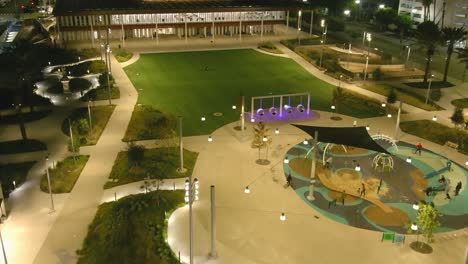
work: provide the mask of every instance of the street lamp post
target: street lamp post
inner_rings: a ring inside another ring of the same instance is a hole
[[[106,52],[106,56],[107,68],[107,83],[108,97],[109,105],[111,105],[112,104],[111,99],[111,92],[110,83],[111,67],[110,52],[111,52],[109,44],[107,44],[105,52]]]
[[[396,122],[395,133],[394,137],[396,141],[399,141],[399,134],[400,120],[402,105],[403,103],[401,99],[399,104],[397,118]]]
[[[69,133],[70,137],[72,150],[74,162],[76,163],[76,160],[75,149],[73,135],[71,122],[69,117],[68,119],[69,129]]]
[[[430,91],[432,82],[432,78],[435,76],[432,74],[431,73],[429,80],[428,87],[426,95],[425,104],[428,104],[429,97],[430,95]]]
[[[370,56],[371,42],[372,38],[371,33],[366,33],[366,38],[368,42],[368,56]]]
[[[53,195],[51,187],[50,177],[49,170],[48,159],[49,161],[48,155],[46,158],[46,173],[48,184],[48,188],[50,196],[51,204],[51,212],[52,214],[55,210],[54,206]]]
[[[406,60],[406,64],[407,68],[409,66],[408,62],[409,64],[409,60],[411,49],[411,47],[410,46],[406,46],[406,47],[408,50]]]
[[[177,170],[177,172],[181,173],[185,173],[187,170],[184,166],[183,147],[183,129],[182,120],[183,120],[182,116],[180,116],[178,117],[179,121],[179,140],[180,162],[180,166]]]
[[[301,26],[302,14],[302,10],[299,10],[298,13],[298,18],[297,31],[298,43],[300,47],[300,36]]]
[[[4,244],[3,239],[1,232],[1,229],[0,231],[0,240],[3,254],[4,262],[6,264],[8,264],[8,262],[7,258]]]
[[[210,187],[210,197],[211,205],[210,203],[211,215],[211,248],[210,255],[209,253],[210,258],[216,258],[217,256],[217,254],[215,244],[216,232],[215,213],[215,187],[216,186],[212,185]]]
[[[320,26],[322,27],[322,38],[320,42],[321,42],[321,49],[319,65],[321,68],[322,66],[323,52],[325,39],[326,29],[325,20],[323,19],[322,18]]]
[[[369,58],[370,57],[366,56],[366,61],[364,73],[363,80],[366,81],[367,75],[368,66]]]
[[[88,108],[87,106],[88,110],[88,114],[89,120],[90,131],[92,131],[92,121],[91,110],[90,106],[91,100],[89,100],[88,103]]]
[[[194,201],[195,200],[199,200],[198,193],[199,195],[199,183],[197,178],[195,178],[192,182],[192,178],[191,173],[188,178],[185,182],[185,202],[188,203],[189,207],[189,264],[194,264],[193,257],[193,224],[192,205]]]
[[[311,168],[311,172],[310,179],[311,177],[309,188],[309,192],[307,198],[310,202],[311,201],[315,200],[314,193],[315,174],[316,166],[317,151],[318,137],[318,131],[315,131],[313,141],[312,161]]]

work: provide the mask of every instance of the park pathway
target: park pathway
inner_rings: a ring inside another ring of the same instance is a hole
[[[91,156],[82,172],[62,210],[56,220],[34,261],[36,264],[72,263],[76,262],[76,255],[75,251],[80,248],[87,233],[87,229],[95,215],[96,211],[104,192],[103,186],[106,182],[114,161],[118,153],[122,148],[121,142],[131,117],[134,106],[137,100],[137,92],[123,70],[113,56],[112,58],[112,73],[121,90],[121,98],[110,119],[97,144],[93,147],[88,148]]]

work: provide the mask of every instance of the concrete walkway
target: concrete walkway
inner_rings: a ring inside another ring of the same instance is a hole
[[[98,206],[104,193],[103,186],[107,179],[112,167],[114,161],[121,148],[120,142],[124,135],[132,114],[133,108],[137,99],[137,92],[123,70],[118,64],[114,57],[112,57],[112,73],[121,90],[121,98],[109,120],[107,125],[98,142],[90,152],[90,158],[87,163],[73,189],[63,209],[60,213],[35,259],[34,263],[42,264],[46,263],[50,264],[59,263],[72,263],[76,262],[76,255],[75,250],[80,248],[87,233],[87,229],[95,215]]]
[[[303,132],[288,124],[283,123],[267,124],[271,128],[276,127],[280,128],[280,135],[272,135],[273,141],[269,158],[271,165],[263,166],[255,164],[258,152],[250,147],[250,141],[253,137],[251,124],[247,123],[248,136],[244,142],[239,140],[239,132],[234,132],[235,122],[219,129],[212,134],[214,140],[210,143],[203,139],[198,142],[184,143],[186,147],[200,149],[193,176],[198,178],[200,183],[200,200],[194,204],[194,241],[195,263],[308,263],[313,262],[324,264],[347,263],[404,263],[419,264],[464,263],[466,244],[468,237],[468,229],[435,235],[434,254],[425,255],[415,252],[407,246],[416,239],[416,235],[408,235],[406,243],[402,246],[386,242],[380,242],[381,233],[357,228],[338,223],[326,217],[306,204],[292,189],[283,187],[286,182],[282,167],[283,158],[289,148],[303,140],[306,136]],[[188,260],[188,209],[184,207],[177,210],[169,219],[168,242],[175,253],[181,252],[184,261]],[[218,255],[218,259],[209,259],[210,245],[210,229],[209,190],[211,184],[216,186],[216,246]],[[344,116],[342,121],[332,121],[330,113],[320,112],[320,119],[301,123],[320,126],[338,126],[350,124],[354,118]],[[369,123],[372,127],[371,131],[380,131],[387,134],[393,134],[393,124],[391,119],[381,118],[359,120],[359,123]],[[440,149],[429,142],[418,139],[429,149],[440,153]],[[447,155],[459,162],[463,155],[447,150]],[[402,134],[402,140],[413,142],[413,137]],[[288,219],[283,222],[278,218],[283,211]],[[249,185],[251,194],[244,194],[244,188]]]

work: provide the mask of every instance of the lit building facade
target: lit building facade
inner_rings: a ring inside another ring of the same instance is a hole
[[[274,33],[276,24],[285,24],[291,11],[300,10],[302,1],[288,0],[187,0],[157,0],[147,1],[121,0],[117,1],[107,0],[101,0],[98,7],[96,1],[88,0],[58,0],[54,12],[57,19],[57,30],[59,34],[59,39],[63,41],[88,40],[97,39],[108,34],[110,39],[119,39],[123,41],[128,38],[158,38],[162,35],[175,35],[179,37],[213,37],[217,35],[237,36],[241,38],[243,34],[261,34]]]
[[[465,25],[468,26],[468,0],[439,0],[435,2],[435,9],[433,3],[429,9],[429,18],[439,24],[439,26],[450,27],[460,27]],[[423,0],[400,0],[399,5],[398,14],[405,14],[410,15],[414,25],[424,22],[424,8],[422,4]]]

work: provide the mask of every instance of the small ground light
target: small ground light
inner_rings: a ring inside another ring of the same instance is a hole
[[[237,108],[236,105],[232,105],[232,109],[235,110]]]
[[[212,142],[213,140],[211,136],[208,137],[208,142]]]
[[[205,116],[202,116],[201,119],[201,121],[205,121],[206,120]]]
[[[253,123],[256,121],[254,120],[256,119],[252,118],[249,120]]]
[[[285,157],[284,162],[286,164],[290,163],[289,162],[289,161],[288,157]]]
[[[465,161],[465,166],[468,166],[468,161]]]
[[[386,107],[386,104],[384,103],[381,104],[382,107]]]
[[[419,210],[419,204],[418,203],[414,203],[412,207],[413,207],[414,210]]]
[[[437,121],[437,116],[434,115],[432,118],[432,121]]]
[[[411,163],[412,161],[411,157],[407,157],[406,160],[407,163]]]
[[[304,139],[303,143],[304,145],[308,145],[308,140],[306,139]]]
[[[355,171],[358,171],[358,173],[361,169],[360,165],[358,163],[355,167]]]
[[[418,227],[414,222],[411,226],[411,230],[416,231],[418,230]]]
[[[275,134],[279,134],[279,129],[277,127],[275,130]]]
[[[249,194],[250,192],[249,186],[246,186],[244,192],[244,193]]]
[[[370,126],[368,124],[366,127],[367,132],[368,131],[370,130]]]
[[[263,142],[267,142],[268,140],[269,139],[265,136],[263,136],[263,140],[262,138]]]
[[[286,219],[285,213],[283,211],[280,216],[280,220],[283,221],[287,220]]]
[[[17,182],[13,181],[14,188],[16,189],[16,183]]]
[[[387,117],[390,118],[392,117],[392,114],[387,114]]]
[[[332,105],[331,108],[333,110],[337,109],[336,108],[335,105]]]

